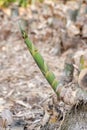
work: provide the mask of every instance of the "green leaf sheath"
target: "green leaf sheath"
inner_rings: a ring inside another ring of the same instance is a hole
[[[49,83],[52,87],[55,92],[56,92],[59,82],[57,81],[55,76],[52,71],[51,72],[48,66],[45,62],[43,58],[40,54],[37,49],[30,40],[26,32],[22,29],[21,28],[21,32],[24,40],[30,52],[38,66],[45,77]],[[58,91],[57,94],[58,96]]]

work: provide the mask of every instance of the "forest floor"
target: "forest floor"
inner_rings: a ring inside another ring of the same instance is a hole
[[[78,55],[84,52],[87,53],[87,14],[84,10],[87,4],[82,4],[78,18],[75,22],[70,21],[70,15],[67,10],[73,9],[73,4],[75,5],[74,8],[77,9],[78,7],[78,2],[71,1],[66,4],[64,4],[57,2],[56,4],[53,2],[44,2],[43,4],[39,4],[35,6],[31,6],[27,9],[19,8],[19,15],[17,15],[17,8],[15,13],[13,12],[10,17],[10,13],[11,8],[7,10],[0,10],[0,130],[4,129],[9,130],[53,130],[53,129],[57,130],[63,119],[64,111],[66,106],[62,101],[58,101],[56,95],[42,74],[39,69],[28,50],[24,42],[19,29],[18,21],[21,21],[28,33],[30,38],[38,49],[41,54],[44,58],[47,63],[58,79],[59,79],[62,74],[65,60],[68,54],[73,54],[73,57],[78,51]]]

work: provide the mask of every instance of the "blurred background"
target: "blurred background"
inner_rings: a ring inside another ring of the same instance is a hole
[[[53,104],[55,104],[53,98],[53,97],[57,98],[56,97],[53,91],[50,86],[45,79],[35,63],[26,46],[20,33],[19,24],[26,30],[31,40],[35,45],[50,67],[55,74],[58,80],[63,74],[63,70],[65,62],[71,63],[71,57],[73,57],[74,63],[79,71],[80,66],[79,62],[82,55],[84,56],[84,63],[87,68],[87,56],[86,58],[87,50],[87,0],[0,0],[0,120],[0,125],[1,129],[6,127],[7,130],[11,124],[11,130],[15,129],[16,130],[45,130],[46,123],[48,123],[47,130],[56,129],[58,128],[63,116],[59,116],[63,112],[65,107],[63,102],[57,101],[58,105],[57,109]],[[2,123],[5,119],[7,120],[6,125],[3,126]],[[77,77],[75,74],[74,77],[77,81]],[[60,113],[59,106],[61,106],[61,111]],[[68,79],[63,79],[66,80]]]

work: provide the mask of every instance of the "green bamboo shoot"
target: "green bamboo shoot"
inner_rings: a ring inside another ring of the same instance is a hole
[[[53,89],[57,94],[58,95],[60,94],[56,91],[58,88],[59,83],[54,74],[49,68],[48,66],[41,55],[40,54],[37,49],[31,41],[28,36],[26,32],[21,28],[21,30],[22,36],[31,54],[38,66],[45,77],[46,79],[52,87]]]

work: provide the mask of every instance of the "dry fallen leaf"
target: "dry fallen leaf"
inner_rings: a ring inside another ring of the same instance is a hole
[[[50,116],[48,112],[46,111],[45,110],[45,114],[41,122],[43,123],[41,123],[43,127],[44,126],[48,123]]]
[[[67,30],[68,36],[73,37],[77,35],[80,35],[80,31],[79,28],[72,23],[67,27]]]
[[[82,36],[83,38],[87,38],[87,25],[86,23],[83,27],[82,32]]]

